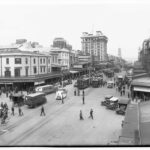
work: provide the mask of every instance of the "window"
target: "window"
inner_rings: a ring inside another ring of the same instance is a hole
[[[5,77],[11,77],[11,73],[9,69],[11,68],[5,68]]]
[[[47,67],[43,67],[44,71],[42,72],[45,72],[45,68]]]
[[[20,77],[20,68],[15,68],[15,72],[14,70],[15,73],[15,77]]]
[[[25,58],[25,63],[28,64],[28,58]]]
[[[34,65],[36,63],[36,59],[34,57]]]
[[[34,68],[34,74],[37,73],[37,68],[36,67],[32,67]]]
[[[40,62],[42,65],[42,59],[41,57]]]
[[[45,59],[43,59],[43,63],[45,63]]]
[[[42,72],[42,67],[40,67],[40,72]]]
[[[6,58],[6,64],[9,64],[9,58]]]
[[[26,76],[28,76],[28,67],[25,68]]]
[[[21,64],[21,58],[15,58],[15,64]]]

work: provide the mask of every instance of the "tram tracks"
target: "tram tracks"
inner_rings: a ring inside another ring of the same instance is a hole
[[[37,110],[31,111],[31,112],[26,115],[28,116],[24,116],[20,119],[14,123],[10,125],[9,125],[2,130],[10,131],[14,128],[19,126],[26,122],[27,121],[32,120],[30,119],[34,119],[30,116],[32,116],[32,114],[39,114],[39,109],[35,109]],[[49,108],[53,107],[56,102],[55,100],[53,103],[49,103],[49,105],[45,107],[51,107]],[[6,133],[7,132],[1,132],[0,135],[2,135]]]
[[[57,117],[57,115],[58,115],[62,112],[68,108],[70,109],[73,105],[75,102],[74,103],[70,103],[63,105],[62,106],[62,107],[52,113],[47,116],[45,117],[47,118],[43,118],[42,123],[41,120],[35,125],[37,126],[32,126],[32,127],[22,133],[22,134],[17,136],[16,138],[12,140],[8,143],[6,144],[11,145],[15,145],[19,143],[28,137],[32,134],[34,133],[43,126],[47,123],[51,121]]]

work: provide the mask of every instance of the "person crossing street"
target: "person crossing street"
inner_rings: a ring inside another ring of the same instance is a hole
[[[46,115],[44,109],[43,105],[41,108],[41,112],[40,116],[44,115],[45,116]]]
[[[80,115],[79,113],[80,120],[84,120],[81,109],[80,111]]]
[[[13,115],[15,115],[14,112],[14,107],[11,108],[12,112],[11,115],[15,116]]]
[[[89,118],[91,118],[93,120],[94,119],[93,114],[93,109],[90,110],[90,114]]]
[[[23,116],[24,115],[21,108],[20,107],[18,108],[19,116]]]

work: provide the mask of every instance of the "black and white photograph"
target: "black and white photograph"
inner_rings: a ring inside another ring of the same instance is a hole
[[[150,146],[150,0],[0,0],[0,147],[121,147],[134,146],[132,147]]]

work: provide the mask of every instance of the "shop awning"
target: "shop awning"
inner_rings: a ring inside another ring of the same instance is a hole
[[[70,73],[75,74],[73,73],[78,73],[80,71],[70,71]]]
[[[150,92],[150,88],[144,87],[134,87],[134,91],[146,92]]]

